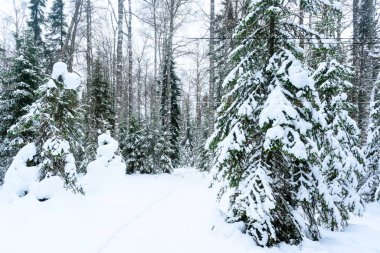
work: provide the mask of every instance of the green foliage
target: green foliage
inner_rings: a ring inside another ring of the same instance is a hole
[[[26,32],[16,39],[17,49],[16,55],[11,60],[11,67],[3,74],[6,76],[4,86],[7,90],[0,94],[0,171],[5,171],[10,165],[12,157],[17,153],[18,149],[25,145],[32,136],[30,132],[23,132],[23,134],[18,136],[12,136],[7,132],[13,124],[15,124],[20,117],[26,114],[28,108],[36,99],[36,91],[45,78],[43,73],[39,57],[42,54],[40,48],[35,45],[31,32]],[[0,181],[3,180],[1,176]]]
[[[161,103],[161,113],[163,130],[164,128],[167,133],[167,137],[173,152],[169,155],[175,168],[179,163],[179,129],[180,113],[179,100],[180,92],[179,81],[180,81],[175,72],[175,64],[173,58],[167,56],[163,65],[162,78],[159,84],[162,86]]]
[[[38,152],[36,160],[40,165],[41,173],[41,180],[47,177],[54,176],[60,176],[65,183],[65,187],[76,193],[83,193],[82,188],[77,184],[76,173],[77,164],[79,155],[83,150],[81,143],[83,136],[80,125],[83,112],[79,104],[77,90],[72,88],[67,88],[63,81],[63,76],[61,75],[54,79],[50,79],[48,83],[40,87],[38,91],[38,95],[39,99],[30,106],[27,114],[21,117],[15,125],[9,131],[11,135],[17,138],[26,134],[30,135],[27,142],[32,142],[36,145]]]
[[[45,20],[44,15],[44,10],[43,10],[46,4],[46,0],[30,0],[29,4],[30,18],[28,22],[28,27],[32,35],[34,43],[38,46],[40,46],[43,44],[42,35],[42,28],[41,28],[43,25]]]
[[[137,173],[146,174],[167,173],[171,173],[173,169],[172,162],[170,156],[172,152],[170,148],[170,143],[168,143],[168,137],[164,131],[156,128],[156,126],[145,124],[146,125],[141,124],[134,118],[132,117],[128,131],[123,131],[120,145],[122,154],[126,162],[127,167],[126,171],[128,174]]]
[[[51,10],[46,21],[47,34],[46,35],[46,47],[48,58],[49,66],[53,66],[54,63],[58,61],[62,61],[63,53],[64,40],[66,39],[67,33],[67,25],[65,20],[66,16],[64,13],[64,4],[63,0],[54,0]]]
[[[318,137],[323,136],[325,121],[324,116],[321,112],[322,105],[308,67],[305,63],[304,51],[294,39],[301,37],[320,37],[317,33],[291,21],[294,16],[293,10],[299,6],[294,2],[285,2],[277,0],[250,1],[246,15],[235,30],[235,37],[237,44],[230,55],[231,63],[234,67],[230,72],[224,82],[227,91],[218,110],[218,116],[215,131],[208,141],[208,145],[216,157],[213,163],[212,174],[215,180],[213,184],[219,188],[218,200],[230,203],[226,212],[228,222],[242,221],[245,225],[245,230],[259,246],[272,246],[281,242],[298,245],[305,237],[315,241],[320,238],[318,225],[324,225],[338,231],[345,223],[348,218],[337,207],[324,181],[318,154]],[[317,1],[307,2],[308,11],[318,11],[317,7],[325,2]]]

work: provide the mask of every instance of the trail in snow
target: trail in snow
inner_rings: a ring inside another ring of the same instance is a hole
[[[112,179],[104,181],[97,185],[87,186],[87,196],[80,196],[62,192],[46,202],[39,202],[33,197],[23,197],[11,203],[0,201],[0,253],[98,253],[249,253],[335,253],[339,252],[350,253],[380,253],[380,247],[377,241],[380,236],[380,203],[368,205],[364,218],[353,218],[344,232],[339,233],[322,230],[323,239],[319,242],[305,241],[303,245],[293,246],[282,244],[270,249],[256,247],[250,237],[241,233],[238,224],[226,224],[215,205],[215,194],[208,188],[209,182],[206,175],[193,169],[178,169],[171,175],[130,175],[120,180]]]
[[[139,219],[146,213],[160,203],[169,197],[173,194],[180,189],[180,185],[184,183],[181,181],[176,187],[157,200],[145,207],[137,214],[127,221],[123,223],[121,227],[111,234],[111,235],[100,248],[97,253],[105,252],[104,251],[108,246],[115,238],[118,235],[135,221]]]

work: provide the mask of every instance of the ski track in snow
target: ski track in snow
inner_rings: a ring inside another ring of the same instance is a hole
[[[115,238],[118,235],[132,223],[141,218],[146,213],[159,204],[167,199],[176,192],[179,191],[180,188],[183,183],[183,180],[172,190],[171,191],[155,201],[148,206],[144,208],[136,215],[124,223],[118,230],[113,233],[109,237],[103,245],[99,248],[98,253],[103,253],[105,249],[106,250],[108,246]]]

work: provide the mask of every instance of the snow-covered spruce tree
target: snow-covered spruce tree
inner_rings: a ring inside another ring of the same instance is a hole
[[[194,151],[193,136],[191,130],[191,126],[189,125],[187,125],[185,129],[185,132],[184,137],[181,143],[181,165],[183,166],[190,167],[194,166]]]
[[[17,122],[17,120],[27,112],[27,107],[31,105],[36,99],[35,91],[37,90],[40,84],[44,81],[44,77],[42,67],[39,58],[41,51],[39,47],[35,45],[32,35],[29,31],[24,31],[16,40],[17,49],[16,54],[11,60],[11,65],[5,74],[7,77],[4,86],[8,91],[0,93],[0,170],[5,171],[10,165],[12,158],[23,145],[25,145],[31,136],[30,133],[24,132],[16,138],[7,133],[10,127]]]
[[[44,23],[45,19],[44,18],[44,9],[46,4],[46,0],[30,0],[28,8],[29,8],[30,14],[30,18],[28,22],[28,27],[30,30],[33,36],[33,40],[35,44],[39,46],[43,45],[42,34],[42,27]]]
[[[328,217],[323,222],[332,222],[343,219],[329,192],[319,167],[317,139],[326,123],[322,115],[318,110],[321,105],[311,75],[302,62],[304,50],[295,44],[299,34],[313,35],[312,31],[292,22],[295,5],[295,1],[266,0],[250,1],[246,15],[238,26],[235,35],[237,46],[231,54],[231,62],[235,66],[226,79],[224,85],[229,92],[223,97],[222,103],[218,110],[218,117],[215,131],[209,140],[209,146],[217,153],[212,171],[215,180],[214,185],[219,187],[219,200],[229,202],[225,211],[229,222],[243,221],[245,225],[245,232],[251,236],[259,246],[270,246],[282,242],[297,244],[305,237],[315,240],[319,240],[318,217]],[[325,226],[333,227],[330,223]]]
[[[174,170],[173,158],[172,154],[175,152],[172,148],[172,143],[168,141],[169,135],[172,134],[163,130],[153,129],[153,131],[148,135],[147,142],[151,144],[150,151],[152,151],[152,165],[156,167],[154,169],[155,173],[170,173]]]
[[[137,172],[146,173],[152,173],[150,166],[145,166],[144,162],[145,163],[148,157],[146,151],[145,134],[142,127],[136,118],[132,117],[130,120],[128,130],[126,131],[122,127],[121,140],[121,146],[122,154],[126,162],[126,174],[132,174]]]
[[[181,128],[182,129],[181,133],[180,154],[180,165],[182,166],[189,167],[193,167],[194,165],[194,144],[193,129],[194,127],[191,119],[190,104],[190,96],[186,95],[183,101],[183,108],[182,120],[183,124]]]
[[[221,9],[220,14],[216,15],[215,24],[215,32],[217,40],[215,51],[215,59],[216,63],[215,68],[215,83],[214,94],[216,106],[217,107],[220,105],[221,97],[223,93],[222,86],[223,81],[227,74],[231,71],[232,67],[228,60],[228,56],[231,51],[233,47],[234,41],[232,37],[233,36],[233,32],[237,24],[234,11],[234,7],[232,1],[228,0],[221,1]]]
[[[79,76],[73,73],[67,72],[67,65],[61,62],[57,62],[54,66],[51,78],[46,84],[41,86],[38,91],[39,99],[30,106],[27,114],[21,117],[17,123],[11,127],[10,132],[13,136],[21,136],[25,133],[31,133],[28,143],[34,143],[38,152],[34,158],[40,169],[40,180],[55,176],[60,177],[65,187],[71,190],[75,193],[83,193],[82,188],[77,184],[76,163],[76,155],[82,150],[81,141],[84,135],[80,132],[81,112],[78,97],[78,89],[80,85]]]
[[[180,81],[175,72],[175,63],[172,57],[166,56],[163,65],[162,78],[160,81],[160,85],[162,86],[161,101],[161,110],[162,124],[163,128],[167,134],[163,135],[167,137],[171,146],[172,152],[170,155],[171,160],[174,167],[178,166],[179,160],[179,132],[180,110],[179,106],[180,86]]]
[[[331,44],[327,43],[322,47],[313,48],[311,52],[313,58],[309,60],[309,64],[316,67],[313,77],[316,83],[316,88],[319,92],[327,124],[324,130],[324,136],[317,139],[320,150],[320,157],[322,170],[331,195],[334,197],[334,201],[341,213],[342,219],[334,221],[328,222],[332,229],[339,229],[345,225],[349,216],[349,212],[353,212],[358,215],[362,213],[364,208],[360,195],[358,194],[359,184],[363,181],[365,157],[359,145],[360,132],[355,121],[350,117],[350,113],[354,110],[354,105],[348,101],[346,93],[352,88],[352,84],[347,81],[352,78],[352,73],[351,69],[341,63],[345,59],[340,48],[342,46],[335,41],[330,40]],[[339,20],[342,16],[342,11],[334,1],[325,1],[322,5],[322,14],[316,19],[315,24],[317,31],[321,37],[333,38],[339,31]],[[315,1],[310,4],[317,4],[322,1]],[[322,216],[322,220],[329,217]]]
[[[64,41],[67,35],[67,25],[65,20],[66,16],[64,13],[64,4],[63,0],[54,0],[50,13],[49,13],[45,24],[46,24],[47,33],[46,36],[46,49],[48,57],[48,63],[51,68],[56,61],[62,61],[63,57],[63,51]]]
[[[113,100],[112,95],[112,90],[111,86],[106,79],[105,74],[105,70],[99,59],[95,60],[93,73],[92,78],[91,96],[90,103],[93,113],[93,127],[98,131],[105,132],[113,129],[114,121],[115,121],[114,116],[115,114],[113,110],[112,104]]]
[[[365,178],[359,192],[366,202],[379,201],[380,199],[380,88],[380,82],[377,81],[373,92],[373,96],[371,104],[371,110],[370,117],[369,130],[367,138],[367,142],[364,150],[366,158],[366,169]]]
[[[97,138],[100,133],[104,133],[108,130],[112,130],[114,128],[115,118],[115,114],[113,108],[112,88],[106,79],[105,74],[105,69],[101,62],[99,58],[97,58],[94,63],[92,78],[91,83],[91,88],[89,96],[87,108],[86,119],[88,125],[88,129],[86,133],[86,156],[88,160],[93,160],[96,152],[97,142]]]
[[[325,62],[320,63],[318,69],[314,72],[313,76],[322,101],[327,125],[326,126],[323,138],[319,138],[321,169],[323,173],[331,195],[334,196],[334,202],[339,209],[342,219],[334,221],[328,222],[329,216],[321,216],[325,223],[330,224],[332,229],[338,229],[345,225],[349,217],[349,212],[353,212],[358,215],[362,214],[364,207],[360,196],[358,193],[359,185],[364,174],[364,167],[365,157],[359,145],[359,135],[360,131],[357,126],[355,121],[350,117],[349,113],[353,106],[347,99],[347,95],[344,91],[348,91],[352,84],[348,82],[352,72],[345,66],[339,63],[335,60],[330,58]]]
[[[121,128],[121,141],[120,146],[122,155],[126,162],[127,168],[126,172],[129,174],[136,173],[147,174],[166,173],[170,173],[174,170],[170,156],[172,152],[171,146],[168,140],[168,133],[155,124],[151,124],[139,123],[133,116],[128,129],[126,125]]]

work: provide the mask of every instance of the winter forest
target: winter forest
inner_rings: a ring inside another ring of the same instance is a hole
[[[0,214],[0,252],[135,252],[196,253],[259,252],[350,252],[379,253],[380,191],[380,2],[373,0],[0,0]]]

